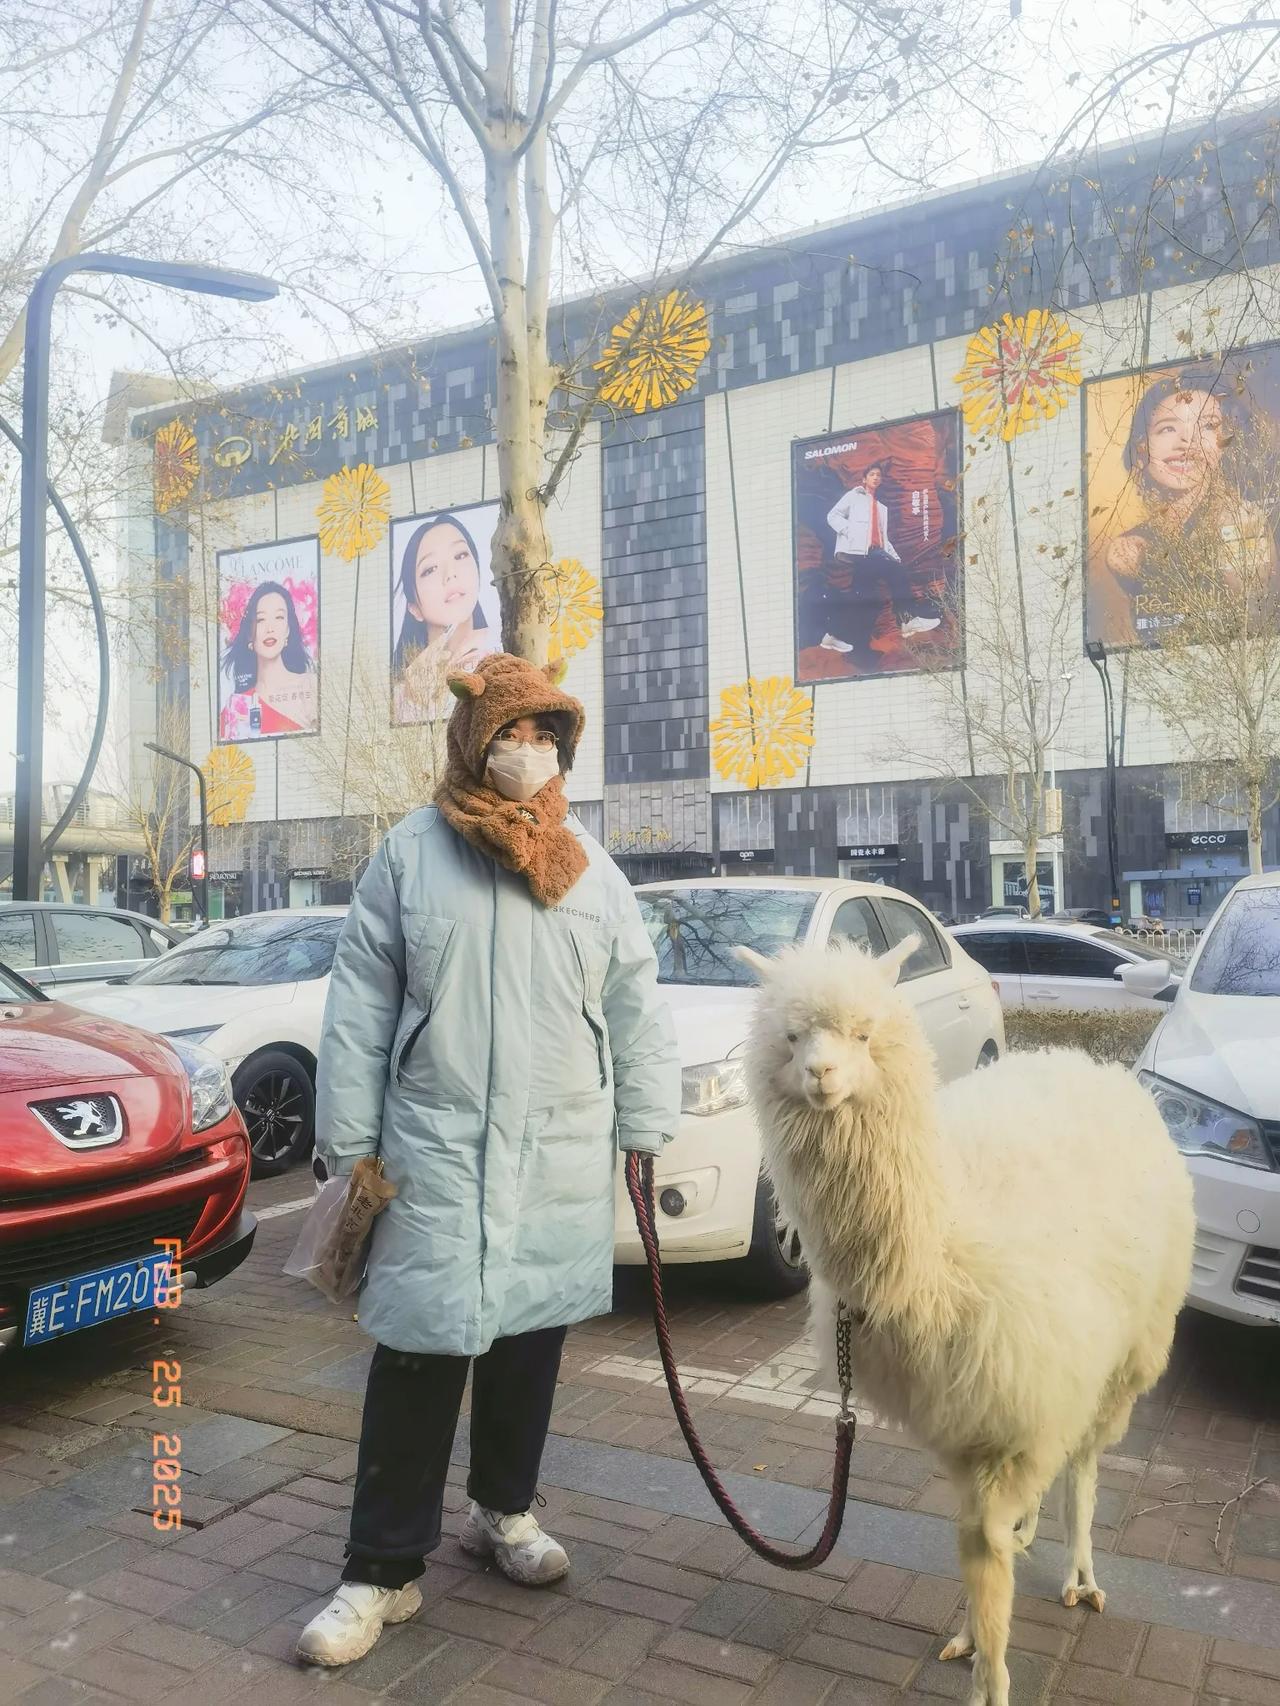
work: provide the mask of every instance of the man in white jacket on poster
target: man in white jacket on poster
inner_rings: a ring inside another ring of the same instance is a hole
[[[825,600],[834,621],[845,613],[834,608],[840,602],[849,605],[849,616],[858,606],[866,607],[882,583],[904,640],[939,627],[940,618],[918,614],[911,580],[888,534],[888,508],[877,496],[883,480],[883,467],[873,463],[866,471],[860,484],[847,491],[828,512],[827,522],[835,534],[834,561],[840,567],[852,571],[852,585],[847,599],[828,593]],[[820,642],[821,648],[844,653],[855,651],[855,645],[829,629]]]

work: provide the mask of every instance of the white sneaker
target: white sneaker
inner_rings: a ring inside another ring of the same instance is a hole
[[[853,652],[853,646],[828,633],[823,638],[820,643],[820,649],[825,649],[844,654]]]
[[[343,1583],[328,1606],[307,1624],[299,1638],[296,1651],[300,1661],[326,1666],[341,1666],[362,1658],[376,1643],[385,1624],[401,1623],[412,1617],[422,1606],[422,1596],[415,1582],[411,1582],[400,1589],[388,1589],[362,1583]]]
[[[544,1532],[531,1512],[508,1515],[482,1508],[473,1502],[470,1514],[459,1537],[460,1548],[474,1556],[492,1556],[501,1571],[517,1583],[530,1586],[548,1585],[562,1579],[570,1570],[570,1560],[563,1547]]]
[[[940,625],[940,619],[934,618],[915,617],[902,624],[901,633],[904,638],[935,629]]]

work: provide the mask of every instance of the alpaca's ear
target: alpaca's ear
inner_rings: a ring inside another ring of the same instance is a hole
[[[734,952],[739,961],[745,965],[756,974],[757,978],[763,981],[768,975],[772,968],[772,961],[768,958],[745,946],[738,946]]]
[[[921,937],[913,932],[878,958],[876,962],[885,972],[891,983],[896,983],[906,962],[921,945]]]

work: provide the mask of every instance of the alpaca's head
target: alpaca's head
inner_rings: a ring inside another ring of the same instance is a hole
[[[891,1054],[898,1057],[904,1035],[918,1037],[918,1024],[911,1004],[896,986],[902,966],[920,944],[914,934],[877,959],[852,942],[838,942],[825,949],[802,947],[789,949],[771,959],[742,948],[738,956],[754,970],[762,985],[752,1041],[752,1076],[768,1084],[774,1097],[828,1111],[848,1101],[869,1102],[879,1089]]]

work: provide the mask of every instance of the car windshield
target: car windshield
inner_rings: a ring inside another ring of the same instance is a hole
[[[216,985],[263,986],[315,979],[329,974],[343,920],[339,916],[305,919],[264,914],[238,921],[234,926],[213,926],[144,967],[129,980],[130,985]]]
[[[727,886],[723,888],[673,888],[637,893],[642,915],[658,958],[660,983],[748,988],[754,981],[747,967],[738,960],[733,950],[742,945],[767,955],[803,939],[815,904],[815,895],[786,890]]]
[[[1191,988],[1198,993],[1244,996],[1280,996],[1280,886],[1241,890],[1228,900],[1207,934],[1191,982]]]

